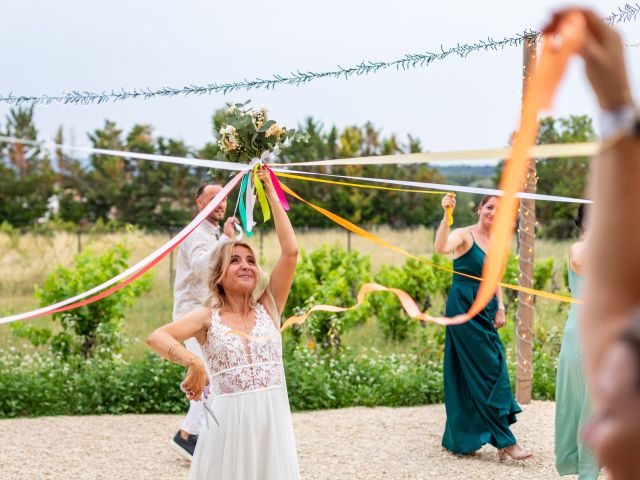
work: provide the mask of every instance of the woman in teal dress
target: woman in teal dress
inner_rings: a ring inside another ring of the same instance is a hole
[[[454,453],[475,455],[484,444],[489,443],[498,449],[501,460],[507,456],[520,460],[532,457],[530,453],[520,447],[510,429],[521,409],[513,397],[506,364],[504,348],[496,329],[505,325],[505,313],[501,289],[497,288],[496,297],[480,313],[464,324],[446,327],[444,358],[444,396],[447,419],[441,446]],[[490,240],[490,231],[498,200],[495,196],[483,197],[477,211],[479,219],[477,224],[449,232],[447,210],[455,209],[455,197],[448,195],[441,200],[445,213],[436,234],[434,249],[437,253],[454,254],[453,266],[455,271],[481,277],[486,254]],[[446,305],[446,315],[450,317],[467,312],[474,300],[479,288],[479,281],[454,274]]]
[[[566,325],[558,363],[556,383],[555,448],[555,464],[559,475],[578,475],[579,480],[596,480],[599,474],[599,467],[592,453],[583,443],[580,438],[582,428],[590,418],[591,408],[586,387],[580,351],[578,328],[579,305],[572,303]],[[579,298],[585,244],[584,239],[573,244],[570,249],[568,271],[569,285],[573,298]],[[583,233],[586,210],[585,204],[581,204],[575,222]]]

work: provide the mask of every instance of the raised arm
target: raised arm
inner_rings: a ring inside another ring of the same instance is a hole
[[[635,246],[640,236],[640,222],[636,221],[640,205],[640,138],[631,130],[632,123],[625,128],[625,122],[616,122],[617,117],[633,111],[633,104],[626,72],[622,41],[618,33],[600,20],[593,12],[585,12],[589,33],[582,55],[585,61],[587,75],[603,112],[603,149],[591,165],[590,188],[594,204],[589,213],[585,256],[586,284],[580,322],[583,345],[583,357],[589,382],[593,384],[596,371],[604,353],[629,321],[632,311],[640,302],[640,249]],[[609,132],[604,131],[606,117],[619,127]]]
[[[465,240],[460,229],[451,232],[448,223],[447,209],[449,208],[453,211],[456,205],[456,199],[451,195],[445,195],[442,200],[443,216],[435,236],[434,247],[434,252],[441,254],[446,254],[453,253],[455,249],[461,246]]]
[[[185,348],[182,344],[187,338],[196,337],[200,343],[203,343],[206,331],[210,322],[211,312],[208,308],[201,308],[187,314],[179,320],[165,325],[157,329],[147,338],[147,342],[154,351],[164,358],[174,363],[188,367],[188,371],[184,382],[186,390],[193,393],[187,395],[189,399],[199,400],[203,389],[208,380],[203,361]]]
[[[276,232],[280,246],[280,255],[271,274],[269,288],[276,304],[278,316],[281,315],[287,300],[296,269],[297,259],[299,250],[295,233],[287,214],[281,204],[273,186],[269,172],[261,167],[258,172],[258,176],[262,183],[273,215]],[[265,301],[268,306],[272,303],[267,297]],[[264,292],[268,296],[270,292]],[[279,323],[279,317],[275,321]]]

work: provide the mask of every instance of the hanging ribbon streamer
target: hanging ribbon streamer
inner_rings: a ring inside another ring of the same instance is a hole
[[[440,317],[434,317],[422,312],[410,295],[401,289],[388,287],[375,283],[365,283],[360,288],[356,297],[356,304],[349,307],[341,307],[330,305],[315,305],[308,310],[302,315],[289,317],[281,326],[280,333],[292,326],[303,324],[313,312],[317,312],[340,313],[357,309],[363,304],[365,296],[370,293],[379,292],[391,292],[397,297],[406,313],[413,319],[422,321],[435,323],[444,326],[464,323],[469,320],[463,314],[452,318]],[[257,336],[249,335],[239,330],[229,330],[224,335],[238,335],[250,341],[258,341],[262,342],[274,337],[275,334],[264,336]]]
[[[504,192],[497,189],[492,189],[473,187],[401,180],[328,174],[324,173],[300,171],[277,168],[273,170],[280,177],[297,179],[301,180],[308,181],[350,186],[362,188],[377,188],[383,190],[401,191],[421,193],[437,194],[441,195],[448,191],[452,192],[502,196]],[[594,203],[590,200],[559,196],[518,192],[515,197],[522,199],[528,199],[544,201],[551,201],[569,203],[583,203],[587,204]],[[323,179],[312,178],[316,176],[327,177],[393,185],[410,186],[418,188],[421,190],[411,189],[399,189],[387,187],[378,187],[352,183],[331,181]],[[435,189],[438,191],[422,190],[424,189]]]
[[[5,143],[23,144],[43,148],[47,148],[53,150],[58,149],[66,151],[73,151],[90,154],[121,157],[122,158],[130,158],[138,160],[151,161],[188,166],[204,167],[214,169],[218,169],[230,171],[245,171],[250,169],[249,165],[241,164],[232,162],[162,155],[125,151],[79,146],[37,141],[27,139],[0,135],[0,142]]]
[[[269,168],[269,167],[265,165],[266,170],[269,172],[271,180],[277,195],[282,206],[285,211],[289,211],[290,208],[288,202],[274,171]]]
[[[537,116],[539,111],[550,106],[553,94],[566,68],[567,62],[572,55],[579,51],[584,43],[585,33],[585,20],[579,12],[574,12],[563,19],[558,27],[559,44],[548,34],[543,35],[543,47],[539,65],[534,67],[531,82],[527,85],[521,119],[521,126],[515,137],[510,157],[505,166],[500,186],[504,193],[498,207],[497,214],[492,226],[492,239],[483,271],[483,276],[480,288],[470,309],[466,314],[454,317],[452,321],[457,323],[471,318],[480,312],[494,296],[502,273],[512,239],[518,204],[516,195],[521,188],[525,172],[528,164],[530,147],[534,143],[537,132]],[[117,282],[123,274],[91,290],[80,295],[41,309],[0,319],[0,323],[6,323],[24,318],[29,318],[66,310],[90,303],[110,293],[104,292],[87,300],[73,303],[77,299],[86,297],[95,291]],[[205,217],[204,211],[179,234],[185,233],[169,247],[153,256],[149,256],[137,265],[144,264],[150,268],[186,237]],[[246,227],[253,228],[253,184],[249,173],[246,191]],[[113,288],[110,292],[122,288],[144,272],[139,271],[131,277]],[[239,173],[227,186],[235,185],[240,178]],[[221,196],[227,187],[216,196],[220,202],[228,192]],[[544,292],[540,292],[549,299],[554,295]],[[342,221],[346,221],[327,211],[327,216],[331,215]],[[509,287],[521,291],[532,290],[521,288]],[[364,237],[369,233],[361,229]],[[314,162],[305,162],[308,166]]]
[[[498,204],[497,212],[491,230],[491,240],[483,271],[483,281],[467,314],[470,319],[481,312],[495,294],[496,287],[502,275],[512,241],[519,203],[516,194],[522,188],[529,161],[529,149],[535,142],[538,129],[537,119],[539,111],[550,107],[553,95],[563,75],[570,57],[578,52],[584,44],[586,33],[586,23],[583,15],[576,11],[563,18],[558,27],[559,35],[555,38],[547,33],[542,36],[542,51],[539,57],[539,64],[534,66],[530,82],[526,84],[521,119],[520,128],[516,134],[510,157],[505,166],[499,188],[505,192]]]
[[[246,192],[249,178],[248,179],[249,175],[245,174],[243,177],[240,189],[238,196],[238,207],[242,223],[243,223],[247,236],[251,236],[252,234],[248,228],[246,209],[245,202],[241,199]]]
[[[271,156],[271,152],[265,150],[260,159],[256,158],[252,160],[252,168],[251,172],[247,173],[243,179],[239,196],[245,195],[245,203],[240,202],[240,215],[248,236],[252,236],[252,231],[255,224],[253,220],[253,210],[255,206],[255,201],[256,195],[260,205],[263,217],[263,222],[267,222],[271,217],[270,207],[261,181],[258,176],[258,168],[264,168],[269,174],[275,191],[284,209],[289,211],[289,205],[280,184],[273,171],[266,166],[265,162],[269,160]],[[256,193],[255,197],[253,193],[254,186]]]
[[[270,211],[267,199],[263,188],[262,183],[259,178],[257,172],[260,164],[255,164],[253,171],[253,178],[256,189],[257,195],[261,208],[263,216],[263,222],[267,222],[271,218]]]
[[[398,253],[426,264],[432,267],[457,275],[476,280],[480,282],[485,282],[484,278],[471,275],[456,271],[450,268],[430,262],[420,257],[416,256],[397,246],[388,242],[372,233],[365,230],[346,219],[330,211],[312,203],[303,198],[288,187],[282,183],[283,190],[293,197],[301,201],[342,227],[361,237]],[[557,301],[580,304],[581,301],[574,298],[521,286],[500,282],[495,285],[521,292]]]
[[[379,284],[367,283],[362,286],[357,295],[357,304],[351,307],[341,307],[329,305],[315,305],[302,315],[288,318],[281,326],[280,332],[293,325],[299,325],[305,322],[309,315],[316,311],[323,311],[331,313],[337,313],[355,309],[360,306],[365,295],[377,291],[390,291],[397,296],[408,315],[416,320],[427,321],[443,325],[462,324],[470,319],[467,315],[459,315],[453,318],[435,317],[421,312],[419,308],[407,293],[400,289],[387,287]],[[340,216],[306,200],[285,185],[281,184],[284,191],[293,197],[304,203],[342,227],[359,236],[391,250],[435,268],[457,275],[476,280],[482,283],[486,280],[482,278],[459,272],[447,267],[430,262],[386,241],[372,233],[365,230]],[[501,282],[497,282],[496,286],[502,287],[552,300],[575,304],[582,304],[581,300],[553,293]],[[252,341],[265,341],[274,336],[253,336],[239,330],[229,330],[226,335],[235,334]]]
[[[128,285],[154,266],[172,250],[178,246],[194,229],[200,225],[240,181],[242,173],[238,173],[211,201],[195,218],[174,237],[151,254],[142,260],[115,277],[83,293],[56,303],[31,311],[0,318],[0,324],[10,323],[15,321],[29,319],[73,309],[92,303],[113,293]],[[113,285],[109,290],[101,291]],[[97,295],[93,294],[103,291]]]
[[[367,294],[375,292],[391,292],[397,297],[406,313],[413,319],[422,321],[435,323],[443,326],[450,325],[455,325],[465,323],[469,319],[464,315],[459,315],[453,318],[439,317],[434,317],[422,312],[410,295],[401,289],[388,287],[374,283],[364,283],[358,292],[356,298],[356,304],[350,307],[340,307],[329,305],[317,305],[312,307],[302,315],[289,317],[282,325],[281,332],[294,325],[299,325],[305,322],[312,313],[319,311],[333,313],[338,313],[353,310],[361,306]]]
[[[500,160],[509,158],[512,149],[506,148],[498,148],[494,149],[482,149],[436,152],[423,152],[417,153],[373,156],[297,162],[285,164],[270,164],[270,167],[294,167],[329,166],[384,165],[424,164],[436,162],[481,160]],[[593,141],[589,143],[551,144],[530,146],[528,151],[531,157],[539,158],[588,157],[595,155],[598,151],[599,145]]]
[[[418,193],[442,195],[444,193],[440,190],[433,190],[411,189],[391,187],[386,187],[375,185],[367,185],[358,183],[346,182],[341,182],[304,176],[308,172],[303,172],[303,175],[298,175],[287,173],[289,171],[280,170],[276,170],[275,176],[300,180],[304,181],[321,183],[333,185],[353,187],[367,189],[372,189],[389,191],[402,192]],[[342,176],[336,175],[335,177],[343,178]],[[386,179],[381,182],[387,183]],[[390,180],[389,182],[394,182]]]
[[[279,171],[276,175],[278,176],[306,181],[316,182],[334,185],[345,186],[368,189],[372,189],[390,191],[401,192],[418,193],[442,195],[443,192],[439,190],[435,191],[418,189],[406,189],[402,188],[386,187],[375,185],[367,185],[348,182],[339,182],[330,180],[313,178],[290,174]],[[453,223],[453,218],[452,211],[447,211],[448,224],[450,227]],[[455,193],[450,192],[446,195],[451,195],[455,197]],[[278,183],[278,188],[280,188],[279,181]]]
[[[44,148],[59,149],[99,155],[115,156],[140,160],[235,171],[244,171],[251,170],[252,166],[230,162],[179,157],[95,148],[36,141],[14,137],[0,136],[0,142],[25,144]],[[348,160],[350,165],[365,165],[374,160],[384,160],[383,164],[412,164],[427,163],[424,156],[436,159],[465,160],[497,159],[506,157],[507,149],[490,149],[469,151],[408,154],[400,154],[388,156],[360,157],[353,159],[339,159],[308,162],[301,164],[282,164],[287,167],[293,165],[308,166],[326,166]],[[503,195],[501,190],[420,182],[326,174],[322,173],[276,168],[272,171],[281,176],[285,174],[295,174],[307,176],[321,176],[406,186],[447,191],[472,193],[484,195]],[[598,143],[586,144],[553,144],[533,146],[530,152],[532,156],[544,158],[590,156],[598,151]],[[576,203],[593,203],[589,200],[547,195],[518,192],[518,198]],[[307,181],[314,181],[307,177]],[[302,177],[289,177],[303,179]]]
[[[247,183],[245,193],[245,213],[246,217],[245,226],[245,231],[249,237],[253,235],[252,231],[255,224],[253,214],[255,198],[254,193],[253,176],[250,171],[246,173]]]

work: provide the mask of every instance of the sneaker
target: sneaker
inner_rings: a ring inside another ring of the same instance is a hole
[[[186,440],[182,438],[180,431],[178,431],[174,437],[170,444],[173,450],[188,461],[191,461],[193,456],[198,437],[198,435],[193,435],[189,434],[188,439]]]

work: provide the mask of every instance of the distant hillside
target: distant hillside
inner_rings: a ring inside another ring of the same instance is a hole
[[[445,178],[447,183],[459,185],[489,188],[494,187],[493,178],[495,174],[495,166],[489,165],[474,166],[470,165],[456,165],[452,166],[433,166],[433,168]]]

